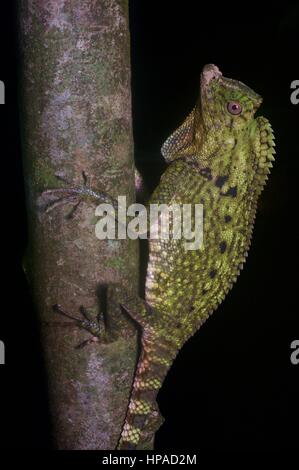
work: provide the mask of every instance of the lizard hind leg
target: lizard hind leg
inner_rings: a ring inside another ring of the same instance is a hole
[[[71,313],[67,311],[59,304],[54,304],[53,307],[53,311],[73,321],[80,328],[84,329],[90,333],[91,337],[76,346],[76,349],[80,349],[88,344],[98,341],[107,340],[108,335],[105,329],[105,325],[103,320],[100,314],[95,320],[82,305],[79,310],[80,318]]]
[[[125,295],[120,304],[127,314],[143,328],[145,328],[149,326],[156,320],[157,316],[157,312],[145,301],[139,297],[136,296],[132,297]]]

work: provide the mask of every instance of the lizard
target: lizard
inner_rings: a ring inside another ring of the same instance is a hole
[[[149,200],[149,204],[202,204],[204,209],[203,230],[203,247],[195,250],[185,250],[182,239],[149,239],[149,255],[145,287],[145,299],[127,296],[119,303],[141,327],[141,352],[137,365],[127,412],[117,449],[130,450],[138,447],[150,421],[156,413],[156,398],[168,371],[181,347],[200,327],[224,299],[236,280],[248,255],[255,219],[258,199],[267,181],[275,154],[275,145],[272,127],[266,117],[254,117],[263,100],[260,96],[240,81],[224,77],[216,65],[208,64],[202,69],[199,95],[195,106],[179,127],[171,134],[162,147],[161,152],[168,165],[156,189]],[[80,324],[96,336],[100,336],[99,326],[85,315]],[[76,193],[97,196],[91,191],[82,189],[74,190],[71,197]],[[71,317],[60,306],[56,306],[56,310]]]

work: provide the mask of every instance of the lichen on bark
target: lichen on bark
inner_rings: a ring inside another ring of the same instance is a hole
[[[137,353],[136,328],[120,311],[117,305],[108,306],[108,314],[113,318],[114,342],[91,344],[81,349],[74,349],[77,344],[88,338],[88,333],[56,316],[52,309],[53,304],[60,303],[68,310],[76,314],[81,304],[96,315],[105,307],[101,294],[106,286],[117,283],[137,292],[138,278],[138,245],[136,241],[118,240],[111,243],[96,238],[94,206],[86,201],[82,202],[71,219],[65,219],[72,207],[64,205],[48,213],[41,209],[39,202],[42,190],[64,186],[64,179],[72,185],[82,185],[83,171],[94,190],[104,191],[115,197],[126,194],[128,205],[135,200],[131,103],[128,10],[127,0],[24,0],[19,2],[20,40],[22,59],[21,89],[22,133],[22,145],[28,213],[29,244],[26,270],[40,321],[42,339],[46,360],[55,447],[59,449],[111,449],[115,447],[126,410]]]

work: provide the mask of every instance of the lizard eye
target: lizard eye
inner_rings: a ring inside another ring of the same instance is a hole
[[[233,101],[232,101],[227,104],[227,108],[230,114],[237,115],[239,115],[242,111],[242,107],[239,102]]]

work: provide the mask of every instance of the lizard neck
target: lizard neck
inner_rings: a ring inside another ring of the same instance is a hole
[[[191,166],[193,170],[203,177],[211,186],[220,191],[221,194],[233,195],[238,193],[238,197],[242,197],[247,194],[252,185],[255,178],[255,169],[257,165],[253,159],[250,150],[252,144],[250,139],[249,130],[244,133],[234,136],[230,135],[217,147],[212,147],[214,149],[211,153],[211,145],[206,141],[202,148],[201,152],[196,158],[192,157],[185,160],[187,164]]]

